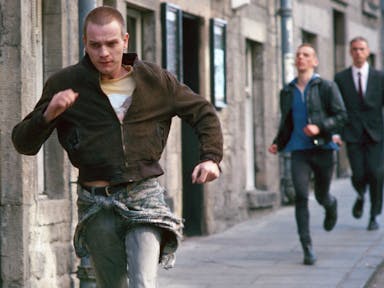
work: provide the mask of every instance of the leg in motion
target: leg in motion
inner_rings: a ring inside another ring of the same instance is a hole
[[[127,231],[125,243],[126,243],[126,247],[128,267],[129,288],[155,288],[156,286],[157,271],[159,262],[161,237],[162,233],[161,229],[150,225],[140,225],[132,228]]]
[[[313,155],[311,163],[312,169],[314,172],[314,190],[315,196],[319,204],[323,206],[325,210],[325,216],[323,226],[326,231],[332,231],[337,221],[337,199],[330,194],[330,188],[332,179],[333,171],[333,150],[320,150]]]
[[[376,220],[376,216],[380,214],[382,209],[383,185],[383,167],[382,160],[383,153],[382,148],[383,143],[379,142],[380,143],[370,143],[367,148],[367,161],[369,185],[370,199],[371,204],[369,224],[368,225],[367,230],[375,230],[379,229],[379,225]]]
[[[120,233],[124,231],[122,220],[111,210],[102,210],[87,224],[86,235],[87,248],[90,252],[92,265],[95,271],[96,280],[98,288],[127,288],[127,276],[126,269],[127,265],[124,244],[124,236]]]
[[[308,152],[293,152],[291,164],[292,164],[292,179],[295,191],[295,214],[298,232],[303,250],[304,255],[304,259],[303,263],[306,265],[313,265],[316,261],[316,257],[313,251],[311,238],[310,233],[310,223],[309,225],[310,216],[308,206],[308,191],[310,175],[311,170],[309,165],[307,161]]]
[[[347,143],[347,152],[350,165],[352,172],[351,181],[354,188],[358,194],[352,210],[352,215],[357,219],[361,218],[363,213],[364,203],[364,196],[367,188],[366,167],[365,144],[361,143]]]

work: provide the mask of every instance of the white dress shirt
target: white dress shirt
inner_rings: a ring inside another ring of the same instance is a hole
[[[357,92],[358,90],[358,72],[362,73],[361,74],[361,80],[363,95],[364,97],[366,92],[368,79],[369,69],[369,65],[366,61],[363,66],[360,68],[358,68],[352,65],[352,74],[354,82],[356,89]]]

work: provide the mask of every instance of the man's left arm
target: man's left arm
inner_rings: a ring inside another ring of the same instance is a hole
[[[175,78],[171,79],[170,87],[172,95],[174,95],[174,108],[177,115],[184,120],[191,126],[198,137],[200,145],[200,162],[194,169],[192,176],[192,181],[195,183],[205,183],[216,179],[220,173],[219,163],[221,162],[223,155],[223,137],[220,122],[213,105],[201,96],[195,93],[187,86],[178,82]]]
[[[327,106],[329,110],[328,113],[328,117],[324,119],[322,125],[322,129],[334,134],[340,132],[341,128],[343,127],[347,120],[347,112],[340,92],[335,82],[329,81],[328,91],[326,92],[328,101]]]
[[[192,173],[192,183],[199,184],[207,183],[216,179],[220,176],[220,172],[219,165],[215,162],[211,160],[207,160],[196,165]]]

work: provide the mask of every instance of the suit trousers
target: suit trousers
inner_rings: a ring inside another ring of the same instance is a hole
[[[347,142],[347,154],[352,172],[351,181],[354,188],[359,195],[363,198],[368,186],[369,189],[371,206],[370,216],[373,217],[380,214],[382,209],[383,187],[383,142],[374,142],[370,139],[362,143],[355,143]]]
[[[87,225],[85,240],[89,252],[92,265],[95,271],[96,280],[98,288],[156,288],[156,282],[160,251],[161,235],[161,228],[149,225],[138,225],[127,229],[126,225],[120,216],[112,209],[103,209],[94,216]]]
[[[292,179],[295,192],[295,215],[299,237],[303,244],[311,244],[310,227],[310,214],[308,206],[309,192],[309,188],[312,171],[314,178],[314,192],[317,202],[325,208],[331,207],[335,200],[335,198],[329,193],[333,172],[333,150],[319,149],[311,149],[309,150],[293,151],[291,155],[291,167]]]

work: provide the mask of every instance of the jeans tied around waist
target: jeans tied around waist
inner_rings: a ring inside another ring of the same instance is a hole
[[[89,255],[85,243],[84,234],[88,221],[98,212],[102,209],[112,209],[123,218],[126,223],[128,228],[138,224],[150,224],[162,228],[164,231],[161,243],[161,251],[159,261],[165,269],[173,267],[175,259],[174,254],[182,237],[183,221],[171,212],[164,200],[164,189],[155,178],[151,178],[139,182],[132,185],[128,184],[126,189],[120,191],[107,197],[105,196],[95,195],[84,189],[79,184],[77,189],[78,197],[77,203],[79,220],[74,237],[74,245],[76,253],[80,258]]]

